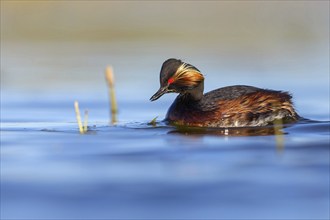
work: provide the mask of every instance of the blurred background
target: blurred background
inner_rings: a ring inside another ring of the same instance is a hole
[[[159,70],[164,60],[172,57],[179,58],[196,66],[206,75],[205,91],[229,85],[243,84],[288,91],[294,94],[294,99],[300,113],[308,117],[328,118],[329,104],[329,1],[183,1],[179,2],[167,1],[38,1],[1,1],[1,97],[3,102],[43,98],[49,102],[66,99],[70,97],[92,99],[107,103],[107,90],[104,78],[104,70],[107,65],[112,65],[115,70],[118,99],[130,101],[139,100],[140,104],[148,107],[159,105],[148,102],[151,95],[159,88]],[[163,102],[170,102],[176,95],[171,94],[163,97]]]

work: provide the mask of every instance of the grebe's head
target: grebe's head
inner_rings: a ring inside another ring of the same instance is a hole
[[[166,93],[183,93],[188,92],[199,86],[204,80],[204,78],[200,71],[195,67],[187,63],[185,63],[180,60],[171,58],[165,61],[162,66],[160,73],[160,89],[150,98],[151,102],[156,100]]]

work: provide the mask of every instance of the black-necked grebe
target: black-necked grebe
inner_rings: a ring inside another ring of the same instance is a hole
[[[169,109],[166,116],[165,120],[173,124],[178,125],[204,127],[232,127],[263,126],[272,124],[277,120],[282,120],[283,124],[297,121],[299,117],[294,108],[291,99],[291,95],[286,92],[263,89],[250,86],[238,85],[221,88],[203,94],[204,86],[204,77],[198,69],[192,65],[173,58],[165,61],[162,66],[160,73],[160,89],[149,99],[152,101],[156,100],[164,94],[174,92],[179,94]]]

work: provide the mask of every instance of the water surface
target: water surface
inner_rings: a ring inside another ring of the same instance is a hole
[[[38,101],[31,99],[30,106],[14,99],[5,103],[2,114],[6,116],[1,123],[1,218],[6,219],[45,219],[66,218],[90,219],[129,218],[216,218],[263,219],[267,218],[280,219],[325,219],[329,217],[329,122],[302,122],[280,129],[282,135],[261,132],[257,129],[249,132],[215,129],[200,129],[184,130],[163,124],[161,114],[155,126],[148,124],[155,115],[164,113],[164,102],[151,108],[142,107],[143,100],[119,102],[123,110],[119,113],[119,122],[115,125],[109,125],[107,119],[108,106],[106,102],[82,100],[81,109],[89,105],[90,118],[89,131],[86,135],[79,134],[75,120],[72,101],[59,101],[54,104],[41,99]],[[66,117],[73,120],[62,121]]]

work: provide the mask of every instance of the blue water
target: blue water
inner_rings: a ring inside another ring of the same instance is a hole
[[[183,130],[161,123],[172,96],[156,103],[149,103],[148,98],[121,98],[119,102],[119,122],[115,125],[108,125],[108,108],[106,96],[83,97],[80,102],[81,110],[89,108],[89,132],[83,135],[79,134],[75,120],[73,105],[73,97],[60,95],[52,96],[47,94],[36,96],[25,95],[24,101],[18,94],[2,102],[1,141],[1,219],[123,219],[128,218],[205,219],[209,218],[252,219],[329,219],[329,169],[330,161],[329,132],[330,122],[322,119],[329,117],[324,111],[311,116],[318,121],[302,122],[279,129],[280,135],[255,131],[230,130],[225,134],[222,129]],[[155,126],[148,124],[155,116],[159,116]]]

